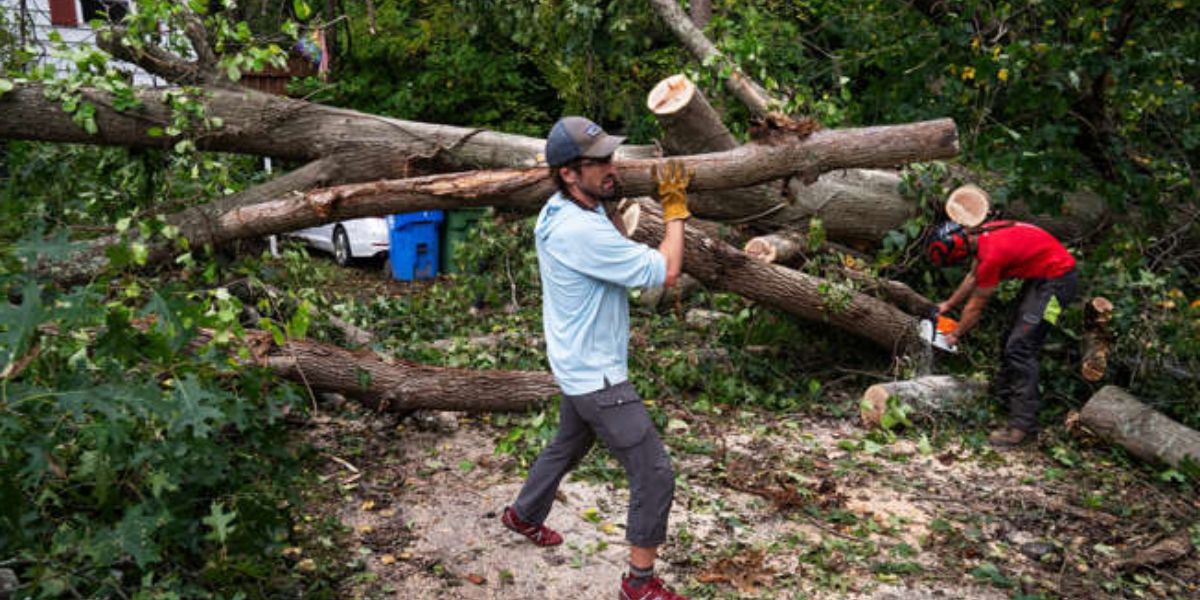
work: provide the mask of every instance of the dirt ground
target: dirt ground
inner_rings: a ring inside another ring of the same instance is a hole
[[[1053,440],[1005,455],[955,442],[933,449],[907,437],[877,444],[851,419],[817,419],[787,414],[743,412],[716,417],[669,409],[670,421],[664,436],[676,465],[678,486],[659,571],[666,581],[695,598],[853,598],[858,599],[1200,597],[1200,568],[1194,555],[1119,570],[1120,563],[1144,548],[1199,523],[1197,500],[1151,480],[1146,473],[1103,457],[1075,457],[1075,468],[1054,457]],[[495,441],[506,431],[482,419],[456,413],[422,413],[404,418],[363,413],[347,402],[320,415],[307,435],[327,460],[323,479],[339,491],[311,510],[336,518],[345,526],[345,553],[361,557],[361,572],[345,581],[340,595],[347,598],[443,599],[613,598],[628,555],[622,532],[628,492],[623,486],[619,471],[597,451],[585,463],[593,477],[566,482],[547,524],[563,533],[564,545],[541,549],[502,528],[497,515],[516,495],[523,478],[513,459],[495,454]]]

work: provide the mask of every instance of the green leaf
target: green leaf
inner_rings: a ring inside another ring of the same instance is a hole
[[[933,449],[927,435],[923,433],[918,442],[918,450],[922,456],[928,456],[933,453]]]
[[[0,97],[3,97],[4,94],[14,89],[14,84],[11,80],[4,78],[0,78]]]
[[[304,0],[293,0],[293,6],[294,12],[297,18],[302,21],[308,20],[312,15],[312,10],[308,3]]]
[[[209,527],[210,531],[205,535],[205,539],[213,540],[221,544],[225,543],[231,533],[236,530],[236,525],[231,525],[238,515],[237,511],[225,512],[223,503],[214,501],[211,505],[209,516],[202,518],[202,522]]]
[[[33,281],[29,281],[22,291],[22,300],[20,305],[15,307],[9,303],[0,304],[0,337],[0,369],[4,369],[25,352],[38,326],[46,316],[42,303],[40,287]]]
[[[223,413],[212,405],[220,398],[201,386],[195,375],[189,374],[184,379],[177,381],[174,396],[178,412],[173,420],[171,429],[176,432],[180,432],[187,428],[192,428],[193,438],[204,438],[208,436],[217,420],[225,417]]]

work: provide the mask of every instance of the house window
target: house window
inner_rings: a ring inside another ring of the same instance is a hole
[[[80,0],[80,4],[83,12],[84,21],[87,22],[98,19],[103,21],[120,22],[128,12],[128,0]]]
[[[52,25],[63,27],[74,27],[78,25],[79,21],[76,10],[76,5],[75,0],[50,0],[49,5]]]

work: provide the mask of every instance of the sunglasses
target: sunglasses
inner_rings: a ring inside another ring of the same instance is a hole
[[[611,155],[601,158],[581,158],[579,162],[580,167],[592,165],[599,166],[607,166],[613,162],[613,156]]]

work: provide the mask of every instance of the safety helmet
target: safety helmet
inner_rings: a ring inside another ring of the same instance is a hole
[[[930,237],[926,247],[926,254],[932,264],[938,267],[952,266],[967,258],[970,254],[968,233],[962,225],[951,221],[947,221],[940,224],[934,231]]]

